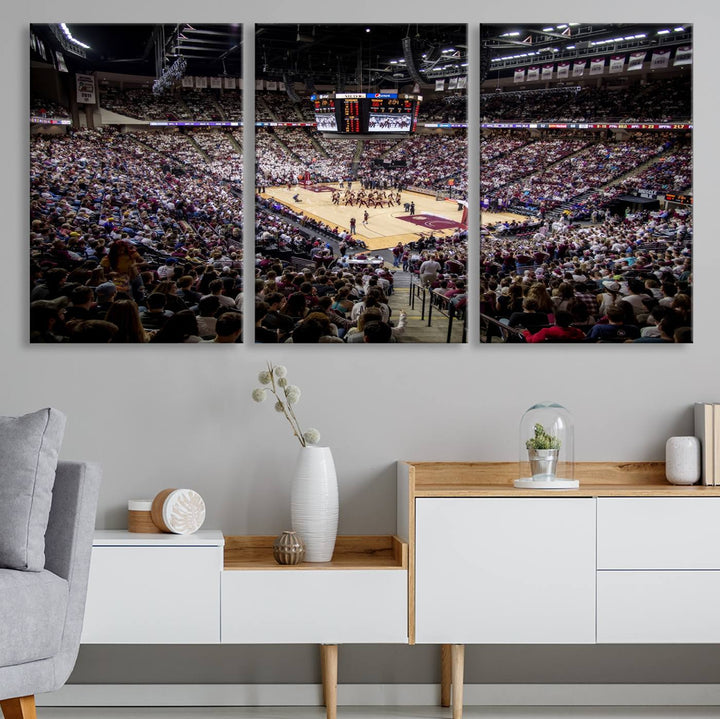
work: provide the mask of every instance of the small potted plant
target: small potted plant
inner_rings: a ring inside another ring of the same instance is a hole
[[[549,434],[541,423],[535,423],[534,428],[534,436],[525,441],[533,479],[555,479],[561,441],[557,436]]]

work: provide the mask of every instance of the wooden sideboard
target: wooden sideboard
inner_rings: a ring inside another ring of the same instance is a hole
[[[272,537],[224,537],[220,531],[204,530],[188,536],[97,531],[92,556],[82,643],[319,644],[327,717],[336,717],[338,645],[350,643],[439,644],[442,657],[441,704],[453,706],[453,719],[461,719],[465,644],[539,643],[544,644],[720,643],[720,613],[696,611],[699,604],[720,605],[720,487],[674,486],[664,481],[664,463],[578,463],[575,471],[581,487],[573,490],[521,490],[513,487],[517,463],[398,463],[397,481],[397,536],[338,537],[333,561],[279,567],[272,558]]]
[[[224,537],[220,531],[204,530],[185,536],[169,534],[141,534],[110,530],[95,532],[82,641],[87,644],[227,644],[281,644],[298,643],[319,644],[324,698],[328,719],[336,717],[338,645],[350,643],[407,643],[407,544],[392,536],[338,536],[332,562],[281,566],[274,561],[272,551],[273,537]]]
[[[664,480],[664,463],[579,463],[576,468],[579,490],[519,490],[511,485],[517,474],[517,463],[398,463],[398,534],[409,544],[408,601],[408,642],[443,645],[442,702],[448,704],[452,690],[453,718],[461,718],[464,644],[533,643],[551,644],[638,643],[716,643],[720,641],[720,614],[692,612],[701,597],[710,605],[720,604],[720,487],[674,486]]]

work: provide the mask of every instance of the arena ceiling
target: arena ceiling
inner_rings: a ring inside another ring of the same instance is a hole
[[[535,62],[646,49],[661,46],[669,46],[692,43],[692,23],[605,23],[599,24],[577,23],[548,23],[544,24],[485,24],[481,26],[481,61],[485,71],[491,62],[493,70],[503,70]]]
[[[423,75],[440,78],[466,73],[467,48],[467,30],[465,24],[315,24],[309,25],[287,24],[256,25],[256,74],[258,78],[277,79],[290,79],[311,84],[355,85],[364,83],[377,84],[383,81],[398,84],[413,80],[403,42],[405,38],[410,38],[417,69]]]
[[[93,70],[134,75],[157,76],[158,69],[171,64],[181,55],[187,60],[187,74],[210,75],[242,75],[242,24],[190,24],[186,23],[157,25],[145,24],[70,24],[66,26],[74,39],[88,46],[87,50],[66,39],[56,25],[33,25],[32,29],[54,50],[61,50],[70,70],[85,71]]]

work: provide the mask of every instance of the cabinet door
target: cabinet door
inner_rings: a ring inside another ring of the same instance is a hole
[[[222,579],[222,643],[407,643],[407,570],[304,570],[287,568],[267,571],[225,570]]]
[[[220,641],[220,572],[222,547],[150,547],[95,546],[92,551],[85,616],[81,642],[89,643],[215,643]]]
[[[642,497],[638,498],[620,497],[602,497],[597,499],[598,545],[598,570],[720,570],[720,497]]]
[[[720,571],[599,571],[598,575],[597,598],[597,643],[720,643],[720,615],[716,610],[720,603]]]
[[[416,642],[423,643],[594,643],[595,636],[595,500],[591,498],[522,498],[416,499]]]

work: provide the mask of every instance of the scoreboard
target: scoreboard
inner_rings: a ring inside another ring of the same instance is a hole
[[[343,133],[360,133],[360,100],[356,98],[343,98],[343,104],[341,105]]]
[[[418,113],[422,97],[418,95],[399,95],[395,93],[334,93],[332,94],[310,96],[314,106],[317,129],[322,132],[334,132],[344,134],[385,133],[411,133],[416,130]]]

